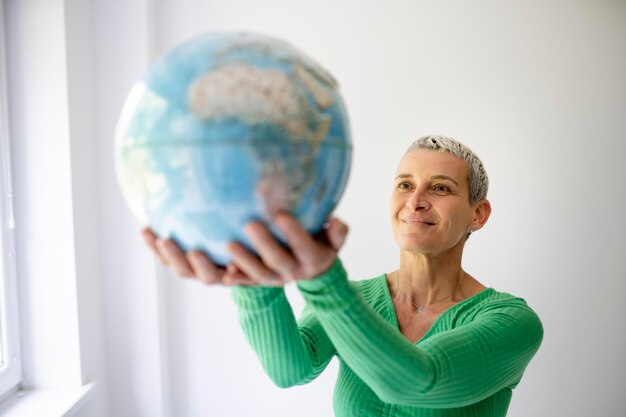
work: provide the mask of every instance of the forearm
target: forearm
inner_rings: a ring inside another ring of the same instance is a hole
[[[266,372],[279,387],[287,387],[307,383],[316,377],[325,368],[333,354],[332,346],[319,340],[321,328],[315,330],[315,325],[310,318],[304,317],[300,320],[305,322],[299,327],[289,303],[282,288],[252,287],[235,287],[233,291],[233,298],[238,307],[239,320],[242,328],[251,346],[259,358]]]

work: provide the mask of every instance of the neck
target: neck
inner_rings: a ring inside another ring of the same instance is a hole
[[[461,266],[461,257],[462,251],[452,251],[448,253],[434,255],[409,252],[402,252],[400,259],[400,268],[396,273],[395,282],[391,283],[395,288],[396,292],[407,298],[409,302],[419,305],[426,305],[451,294],[447,301],[454,300],[456,291],[463,282],[466,275]]]

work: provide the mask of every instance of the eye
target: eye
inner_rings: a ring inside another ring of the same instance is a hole
[[[448,186],[441,184],[437,184],[432,187],[432,190],[438,194],[448,194],[452,191],[451,190]]]
[[[397,188],[400,190],[410,190],[412,187],[411,183],[405,181],[403,182],[398,183]]]

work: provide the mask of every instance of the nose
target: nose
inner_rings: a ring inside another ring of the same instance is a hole
[[[430,208],[430,203],[427,198],[426,194],[422,190],[416,189],[409,197],[406,202],[406,207],[413,211],[426,210]]]

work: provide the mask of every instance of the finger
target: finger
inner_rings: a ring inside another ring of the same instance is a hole
[[[170,239],[157,239],[156,245],[160,253],[162,253],[166,261],[166,265],[172,269],[177,276],[189,278],[194,277],[194,272],[185,255],[181,249]]]
[[[160,263],[167,267],[165,258],[160,252],[157,247],[156,242],[158,238],[150,228],[146,227],[147,228],[142,229],[141,234],[144,241],[149,248],[153,253]]]
[[[220,268],[210,261],[206,255],[200,251],[196,250],[193,250],[187,253],[186,257],[192,269],[194,274],[203,284],[208,285],[218,284],[222,282],[222,278],[225,272],[223,268]]]
[[[264,224],[257,222],[252,222],[246,225],[245,231],[253,246],[259,255],[263,262],[271,271],[275,271],[282,276],[284,280],[294,280],[298,267],[298,263],[291,253],[281,245],[277,239],[272,235]]]
[[[275,217],[275,223],[286,239],[293,254],[299,263],[303,263],[314,262],[320,251],[320,243],[315,241],[313,237],[292,217],[284,214],[281,214]]]
[[[242,286],[247,287],[260,286],[260,284],[252,280],[248,277],[244,276],[238,277],[233,277],[226,275],[222,281],[222,285],[229,287],[234,286]],[[268,286],[267,284],[262,286]],[[279,286],[277,285],[271,285],[274,286]]]
[[[226,272],[223,277],[222,282],[225,286],[232,286],[236,285],[243,286],[258,286],[259,284],[251,279],[237,268],[236,265],[232,264],[227,265]]]
[[[232,261],[240,271],[257,284],[267,286],[281,285],[282,283],[276,273],[263,264],[260,259],[239,243],[232,243],[227,246],[227,249],[232,257]]]
[[[241,279],[243,280],[236,279],[229,277],[225,277],[222,282],[222,286],[223,285],[227,287],[238,286],[250,287],[254,286],[258,286],[259,284],[248,279]]]
[[[349,230],[348,226],[337,218],[334,218],[329,221],[328,226],[326,230],[327,237],[330,244],[337,253],[344,244]]]

